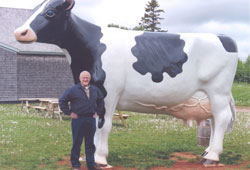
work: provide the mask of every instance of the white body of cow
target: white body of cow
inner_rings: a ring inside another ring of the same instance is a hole
[[[183,66],[183,72],[172,78],[165,72],[163,82],[156,83],[151,80],[151,74],[142,75],[137,72],[132,66],[137,60],[131,52],[131,47],[135,46],[135,36],[142,34],[142,32],[130,31],[126,31],[115,29],[108,29],[102,31],[104,35],[100,41],[108,46],[102,57],[103,68],[106,74],[104,85],[108,93],[105,99],[106,114],[105,117],[106,121],[103,128],[97,130],[95,138],[96,149],[95,158],[96,162],[103,164],[107,164],[106,158],[108,155],[108,137],[112,127],[112,119],[115,109],[145,113],[155,113],[168,114],[164,110],[153,107],[150,105],[171,107],[184,102],[189,99],[198,92],[202,92],[206,94],[210,100],[213,118],[212,134],[210,144],[206,151],[209,153],[203,158],[219,161],[219,155],[223,149],[223,140],[224,134],[230,122],[233,118],[233,104],[230,108],[231,96],[231,90],[237,65],[237,53],[230,53],[225,50],[217,36],[212,34],[180,34],[180,38],[185,41],[184,51],[188,56],[188,60]]]

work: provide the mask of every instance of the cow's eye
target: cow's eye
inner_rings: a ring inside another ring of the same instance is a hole
[[[55,16],[55,12],[51,9],[50,9],[46,11],[46,16],[51,18],[52,16],[53,18]]]

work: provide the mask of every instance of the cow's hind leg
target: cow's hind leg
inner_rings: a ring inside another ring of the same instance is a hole
[[[209,151],[209,146],[211,146],[213,140],[214,128],[214,120],[212,119],[209,120],[210,124],[210,127],[211,131],[210,132],[210,136],[209,145],[202,154],[201,156],[203,157],[206,156]],[[200,162],[202,163],[206,160],[204,159]]]
[[[203,161],[204,164],[211,162],[211,163],[218,162],[219,160],[219,155],[222,153],[223,149],[223,141],[225,132],[229,123],[230,123],[232,116],[231,110],[229,104],[229,96],[217,94],[210,96],[214,125],[213,129],[212,127],[213,133],[212,140],[209,147],[208,152],[203,158],[210,161]]]
[[[106,110],[105,117],[105,122],[102,128],[100,129],[97,128],[97,130],[95,136],[95,144],[96,148],[95,155],[95,162],[102,165],[108,165],[107,161],[108,151],[108,140],[109,134],[112,128],[112,124],[113,114],[115,110],[118,99],[118,97],[117,95],[113,95],[109,93],[106,97],[105,100],[105,106]]]

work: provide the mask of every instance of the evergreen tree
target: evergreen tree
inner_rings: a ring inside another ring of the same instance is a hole
[[[143,30],[155,32],[156,31],[162,31],[160,27],[158,27],[156,26],[160,24],[160,21],[158,21],[164,19],[160,17],[160,13],[164,13],[164,10],[160,9],[157,8],[159,8],[159,4],[158,4],[157,0],[152,0],[147,3],[149,4],[146,4],[144,17],[141,18],[141,22],[138,24],[145,29]]]
[[[144,29],[145,28],[141,26],[137,26],[135,27],[131,30],[139,31],[143,31]]]

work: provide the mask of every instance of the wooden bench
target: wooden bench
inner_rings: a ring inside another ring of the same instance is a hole
[[[44,106],[30,106],[30,107],[35,109],[39,111],[42,110],[46,110],[48,109]]]

